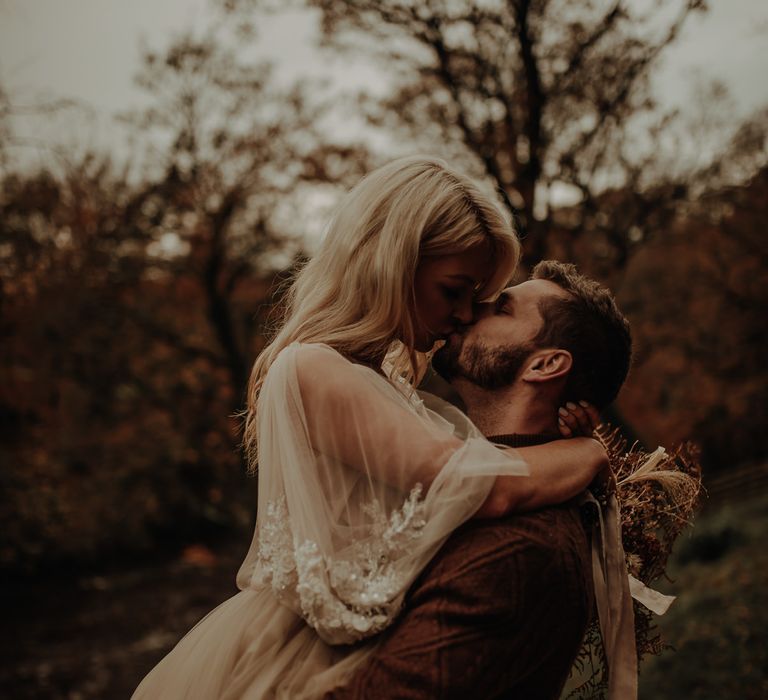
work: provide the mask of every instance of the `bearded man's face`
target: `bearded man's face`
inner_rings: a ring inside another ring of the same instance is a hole
[[[534,348],[530,343],[521,344],[513,347],[495,348],[488,347],[481,339],[469,339],[454,333],[447,344],[435,353],[432,363],[439,375],[449,382],[458,377],[462,377],[481,388],[491,390],[502,388],[511,385],[516,379]]]
[[[533,341],[541,329],[543,321],[540,311],[540,305],[544,300],[555,297],[567,297],[567,293],[550,280],[529,280],[503,291],[495,302],[477,305],[476,321],[461,334],[455,333],[450,336],[445,346],[438,351],[433,358],[433,367],[447,381],[461,377],[484,389],[498,389],[510,385],[516,380],[529,356],[536,348]]]

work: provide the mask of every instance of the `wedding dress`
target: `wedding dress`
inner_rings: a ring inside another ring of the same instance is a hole
[[[259,449],[257,522],[251,547],[236,577],[240,592],[207,614],[144,679],[133,695],[134,700],[189,698],[211,699],[316,698],[345,681],[376,647],[376,636],[396,618],[407,589],[453,530],[473,515],[488,496],[497,475],[527,474],[523,461],[489,443],[460,411],[435,396],[417,393],[363,365],[354,364],[327,345],[294,343],[280,352],[267,373],[258,402],[258,439]]]

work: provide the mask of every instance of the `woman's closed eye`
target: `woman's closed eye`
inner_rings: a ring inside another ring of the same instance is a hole
[[[464,286],[453,287],[455,286],[442,285],[441,288],[442,293],[446,300],[450,302],[456,302],[462,299],[466,295],[468,288]]]

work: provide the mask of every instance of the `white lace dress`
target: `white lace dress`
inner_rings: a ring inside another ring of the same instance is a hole
[[[431,395],[410,393],[365,366],[353,364],[328,346],[293,344],[280,353],[267,374],[259,402],[258,515],[253,542],[236,578],[240,592],[207,614],[143,680],[132,698],[170,699],[175,698],[316,698],[345,681],[375,648],[376,635],[397,617],[406,590],[452,531],[474,514],[490,492],[495,476],[528,473],[522,461],[488,443],[461,412]]]

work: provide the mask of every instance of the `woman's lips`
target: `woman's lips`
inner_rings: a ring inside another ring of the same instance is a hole
[[[446,346],[453,346],[461,344],[463,341],[463,334],[457,331],[455,331],[450,334],[446,340]]]

